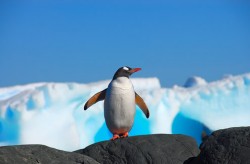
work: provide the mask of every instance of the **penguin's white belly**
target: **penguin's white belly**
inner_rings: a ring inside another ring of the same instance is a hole
[[[111,83],[108,88],[105,99],[104,104],[104,114],[107,126],[112,133],[115,134],[121,134],[130,131],[134,121],[135,111],[135,93],[132,84],[122,88],[120,87],[116,87]],[[128,79],[130,83],[129,84],[131,83],[129,79]]]

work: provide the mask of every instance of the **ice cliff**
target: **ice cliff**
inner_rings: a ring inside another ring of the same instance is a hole
[[[27,144],[43,144],[63,150],[71,151],[83,148],[95,142],[103,140],[108,140],[111,136],[105,125],[103,113],[103,102],[99,102],[84,112],[83,106],[87,99],[97,92],[107,87],[109,80],[89,84],[67,83],[40,83],[9,87],[4,88],[0,88],[0,145]],[[217,129],[239,126],[250,126],[250,73],[237,76],[228,76],[218,81],[210,82],[210,83],[199,77],[195,77],[189,78],[183,87],[179,86],[175,86],[171,88],[162,88],[157,78],[145,78],[131,79],[135,89],[145,101],[149,108],[150,112],[150,117],[148,120],[137,106],[135,123],[129,135],[134,135],[164,133],[181,133],[193,136],[199,144],[202,131],[208,133]]]

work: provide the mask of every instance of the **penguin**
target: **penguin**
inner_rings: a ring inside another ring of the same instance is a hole
[[[112,80],[109,84],[107,88],[99,92],[94,95],[86,102],[84,106],[84,110],[87,110],[91,106],[99,101],[104,100],[104,116],[106,124],[109,130],[114,136],[110,140],[115,140],[119,138],[123,138],[128,137],[128,134],[132,127],[134,122],[135,113],[136,105],[138,105],[148,119],[149,117],[149,111],[147,106],[143,99],[137,94],[134,90],[133,84],[129,78],[132,74],[141,70],[141,68],[132,68],[125,66],[118,69],[115,73]]]

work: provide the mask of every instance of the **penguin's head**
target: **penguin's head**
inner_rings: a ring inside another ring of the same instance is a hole
[[[127,66],[125,66],[120,68],[119,68],[114,75],[113,79],[115,79],[119,77],[125,77],[130,78],[128,77],[132,75],[132,74],[141,70],[141,68],[131,68]]]

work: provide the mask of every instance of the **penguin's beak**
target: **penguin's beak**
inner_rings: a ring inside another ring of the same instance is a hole
[[[134,68],[129,71],[131,74],[137,72],[141,70],[141,68]]]

